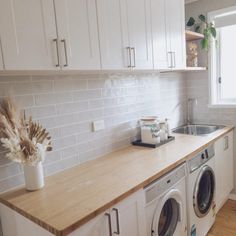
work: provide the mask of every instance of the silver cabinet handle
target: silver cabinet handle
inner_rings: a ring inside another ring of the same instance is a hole
[[[173,52],[172,53],[174,59],[172,59],[174,63],[173,64],[173,68],[176,68],[176,54],[177,53]]]
[[[63,43],[64,47],[65,56],[66,64],[65,62],[64,67],[67,67],[68,65],[68,61],[67,48],[66,39],[62,39],[61,42]]]
[[[116,221],[117,231],[113,233],[119,235],[120,235],[120,230],[119,217],[119,213],[118,209],[114,208],[111,210],[115,211],[116,215]]]
[[[230,137],[226,136],[224,138],[224,151],[228,149],[229,147],[229,138]]]
[[[60,66],[59,55],[59,50],[58,39],[56,38],[57,39],[53,39],[53,43],[54,41],[56,43],[56,47],[57,59],[57,64],[54,66],[59,67]]]
[[[167,54],[168,64],[168,68],[173,68],[173,62],[172,53],[170,50]],[[169,59],[170,57],[170,61]]]
[[[105,214],[108,218],[109,234],[109,236],[112,236],[112,232],[111,219],[111,215],[109,213],[105,213]]]
[[[130,47],[126,47],[128,54],[128,62],[129,60],[128,68],[131,68],[132,66],[131,52],[131,48]]]
[[[135,68],[136,66],[136,56],[135,47],[132,47],[131,50],[133,53],[133,63],[132,68]]]

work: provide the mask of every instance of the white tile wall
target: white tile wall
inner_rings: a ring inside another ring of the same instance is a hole
[[[186,98],[187,94],[186,89],[186,84],[182,74],[172,73],[160,75],[158,74],[131,74],[119,74],[89,75],[26,76],[0,76],[0,97],[10,95],[14,97],[21,108],[25,110],[28,115],[32,114],[34,119],[38,121],[48,128],[52,136],[54,151],[48,154],[44,165],[46,176],[62,170],[103,155],[126,146],[139,135],[137,126],[138,120],[141,116],[150,115],[157,115],[164,118],[168,116],[172,127],[182,124],[185,118]],[[10,162],[4,158],[4,151],[0,149],[0,192],[4,191],[22,184],[24,180],[21,167],[17,164]],[[95,133],[91,132],[91,121],[104,118],[106,129]]]

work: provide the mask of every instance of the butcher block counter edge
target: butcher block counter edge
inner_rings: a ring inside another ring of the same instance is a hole
[[[67,235],[94,218],[98,215],[102,213],[116,204],[149,184],[172,170],[178,166],[184,163],[191,158],[200,151],[205,148],[209,145],[214,143],[214,142],[233,130],[235,127],[225,127],[223,130],[217,131],[215,135],[210,135],[210,138],[201,146],[194,151],[184,156],[180,159],[175,162],[144,181],[134,186],[127,191],[123,194],[118,196],[111,201],[103,205],[96,209],[91,213],[82,218],[77,220],[78,221],[72,223],[66,227],[62,229],[57,228],[51,225],[45,221],[36,217],[32,215],[28,212],[15,205],[11,200],[17,198],[18,195],[26,190],[23,188],[18,189],[7,192],[0,195],[0,203],[1,203],[12,209],[48,231],[57,236],[63,236]],[[90,165],[94,162],[90,161]],[[112,153],[110,153],[109,156],[112,156]],[[60,174],[58,172],[55,176]],[[50,176],[46,178],[54,177]],[[72,167],[71,169],[76,168]],[[165,144],[168,145],[170,144]],[[178,135],[177,136],[178,139]]]

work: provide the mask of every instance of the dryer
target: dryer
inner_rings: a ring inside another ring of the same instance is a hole
[[[147,225],[147,236],[187,236],[187,227],[186,204],[186,164],[180,166],[168,174],[155,181],[146,187],[145,188],[146,213]]]
[[[187,176],[187,188],[188,222],[188,236],[205,236],[213,225],[215,221],[216,208],[215,203],[215,185],[216,187],[215,178],[215,169],[214,146],[212,145],[197,154],[197,155],[187,162],[188,175]]]

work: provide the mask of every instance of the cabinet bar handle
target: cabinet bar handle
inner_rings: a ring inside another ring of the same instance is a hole
[[[66,64],[64,64],[64,67],[67,67],[68,65],[68,61],[67,48],[66,39],[64,39],[60,41],[64,44],[64,48],[65,56]]]
[[[120,230],[119,217],[119,213],[118,209],[114,208],[111,210],[115,211],[116,215],[116,219],[117,231],[113,233],[115,234],[120,235]]]
[[[131,53],[131,48],[130,47],[126,47],[128,54],[128,62],[129,60],[128,68],[131,68],[132,66]]]
[[[135,47],[132,47],[131,49],[133,52],[133,64],[132,68],[135,68],[136,66],[136,56]]]
[[[108,218],[109,234],[109,236],[112,236],[112,232],[111,219],[111,215],[109,213],[105,213],[105,214]]]
[[[177,53],[173,52],[172,53],[174,60],[173,59],[174,62],[173,67],[176,68],[176,54]]]
[[[168,62],[168,68],[173,68],[173,61],[172,56],[172,52],[169,51],[167,54],[169,55],[167,56]],[[169,59],[170,57],[170,61]]]
[[[56,38],[57,39],[53,39],[53,43],[54,41],[56,43],[56,47],[57,59],[57,64],[54,66],[59,67],[60,66],[59,55],[59,50],[58,39]]]

